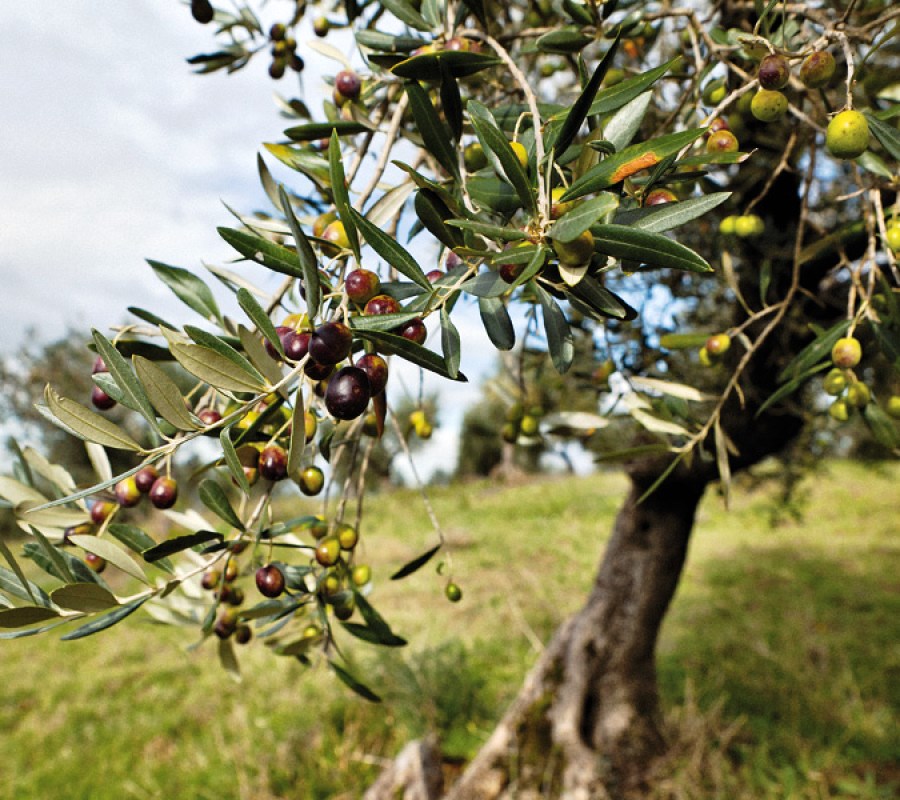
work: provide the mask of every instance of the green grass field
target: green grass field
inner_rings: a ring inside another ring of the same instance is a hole
[[[376,572],[372,601],[411,645],[399,652],[352,646],[356,672],[385,697],[383,705],[371,705],[351,694],[326,670],[272,657],[257,645],[240,650],[244,681],[237,685],[219,668],[212,641],[188,653],[193,632],[154,625],[141,612],[109,631],[69,644],[49,636],[0,642],[0,798],[123,800],[130,798],[296,798],[356,798],[406,739],[437,729],[449,754],[466,758],[487,735],[555,625],[577,608],[588,586],[625,486],[623,478],[612,474],[570,480],[546,477],[510,489],[482,483],[433,491],[433,503],[449,537],[452,573],[464,590],[464,601],[454,606],[443,599],[444,580],[430,566],[398,584],[385,579],[392,569],[435,542],[417,493],[400,491],[371,498],[362,547]],[[659,642],[659,668],[673,755],[659,798],[894,798],[900,791],[900,499],[898,466],[833,463],[804,481],[805,517],[772,527],[775,487],[737,488],[729,513],[712,491],[702,506],[686,572]]]

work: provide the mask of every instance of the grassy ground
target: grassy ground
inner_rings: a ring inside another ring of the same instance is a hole
[[[371,599],[412,646],[375,659],[370,648],[355,648],[357,671],[386,698],[381,706],[368,705],[345,690],[327,671],[271,658],[258,646],[241,650],[244,682],[236,685],[219,669],[211,643],[187,653],[190,633],[140,622],[140,614],[102,635],[64,644],[50,637],[0,642],[0,798],[123,800],[127,798],[358,798],[384,762],[408,738],[436,728],[450,753],[464,758],[482,741],[556,624],[577,608],[590,580],[625,484],[619,476],[602,475],[578,480],[543,479],[510,489],[484,484],[434,492],[434,504],[452,545],[452,572],[466,594],[459,606],[445,603],[442,579],[428,568],[400,583],[378,582]],[[897,468],[831,463],[807,483],[806,519],[771,526],[772,488],[737,492],[729,514],[712,492],[701,509],[687,571],[661,637],[659,667],[674,754],[659,796],[673,798],[890,798],[900,791],[900,617]],[[367,510],[380,522],[366,529],[363,542],[378,577],[432,544],[427,517],[414,492],[399,492],[374,499]]]

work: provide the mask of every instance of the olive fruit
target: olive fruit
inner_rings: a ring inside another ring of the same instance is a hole
[[[358,587],[361,587],[369,583],[371,579],[371,569],[368,565],[362,564],[354,567],[351,574],[351,579],[354,585]]]
[[[900,396],[897,395],[893,395],[888,398],[886,405],[886,411],[892,418],[900,419]]]
[[[444,277],[446,273],[439,269],[434,269],[426,273],[426,277],[430,283],[434,283]]]
[[[855,382],[850,385],[847,390],[846,400],[849,405],[856,408],[864,408],[871,400],[871,392],[869,388],[865,383],[859,382]]]
[[[721,102],[725,98],[727,91],[724,81],[720,79],[716,79],[709,82],[705,85],[702,91],[702,100],[707,105],[714,106]]]
[[[345,279],[345,291],[349,299],[356,304],[364,306],[370,299],[378,294],[380,290],[380,280],[378,275],[370,270],[359,268],[348,273]]]
[[[350,248],[350,242],[344,225],[340,220],[336,220],[327,225],[322,234],[322,238],[331,243],[341,250],[345,250]]]
[[[892,222],[887,225],[885,231],[885,244],[895,255],[900,253],[900,222]]]
[[[321,37],[326,37],[330,29],[330,22],[327,17],[319,16],[313,22],[313,30],[316,36]]]
[[[330,376],[335,366],[331,364],[320,364],[313,360],[309,360],[304,367],[304,373],[313,380],[320,381],[324,380]]]
[[[563,201],[562,198],[567,190],[565,186],[559,186],[551,190],[551,204],[550,213],[551,219],[558,219],[575,207],[576,203],[573,201]]]
[[[281,79],[285,74],[287,63],[284,58],[278,57],[272,61],[268,69],[268,73],[271,78],[275,80]]]
[[[362,82],[360,76],[355,72],[351,70],[342,70],[335,76],[335,88],[345,99],[354,100],[358,98],[361,92]]]
[[[323,489],[325,480],[323,471],[318,466],[309,466],[300,473],[298,480],[298,485],[304,495],[313,496],[319,494]]]
[[[449,582],[445,588],[445,596],[450,602],[457,603],[462,599],[462,592],[460,587],[455,582]]]
[[[649,192],[645,197],[643,202],[644,206],[653,206],[670,203],[678,201],[678,197],[671,190],[663,188],[657,188]]]
[[[275,344],[267,338],[264,342],[266,351],[271,358],[277,361],[281,361],[281,356]],[[288,334],[292,332],[292,328],[284,325],[280,325],[275,328],[280,343],[284,348],[284,339]]]
[[[352,617],[355,607],[355,603],[352,595],[332,607],[336,618],[341,621],[347,621]]]
[[[802,62],[799,74],[800,80],[809,88],[821,88],[827,85],[835,73],[836,66],[835,59],[829,51],[816,51],[811,54]]]
[[[776,90],[760,89],[753,97],[751,104],[751,114],[760,121],[769,123],[777,120],[784,116],[788,108],[788,100],[784,94]]]
[[[400,326],[398,330],[399,335],[408,340],[420,345],[425,343],[427,336],[427,329],[422,319],[417,317]]]
[[[243,623],[236,626],[234,637],[236,642],[241,645],[247,644],[252,638],[252,630],[249,625]]]
[[[735,215],[728,215],[721,220],[719,226],[719,232],[725,235],[732,235],[736,233],[736,224],[738,217]]]
[[[320,540],[316,548],[315,555],[317,562],[322,566],[332,566],[339,561],[341,546],[336,536],[327,536]]]
[[[305,331],[296,332],[292,330],[286,334],[282,340],[283,347],[286,359],[294,362],[302,360],[308,354],[309,345],[312,333]]]
[[[283,480],[287,476],[288,458],[286,451],[280,446],[276,444],[267,445],[259,454],[258,463],[258,468],[260,476],[268,480],[275,481]]]
[[[123,507],[132,507],[137,505],[140,501],[142,494],[137,484],[135,476],[131,476],[122,480],[115,484],[114,491],[118,504]]]
[[[714,153],[720,153],[737,152],[739,148],[739,144],[737,138],[730,130],[724,129],[720,129],[709,136],[707,140],[706,147],[707,152]]]
[[[149,498],[153,506],[159,509],[166,509],[170,508],[175,504],[178,495],[177,484],[174,479],[167,477],[159,477],[154,482],[149,492]]]
[[[844,160],[857,158],[867,149],[869,141],[869,128],[867,120],[861,112],[853,110],[846,110],[837,114],[829,123],[826,130],[826,147],[831,155],[836,158]]]
[[[762,59],[759,66],[757,75],[761,88],[768,90],[777,90],[783,88],[788,82],[790,75],[790,70],[787,61],[783,56],[775,54],[770,54]]]
[[[539,420],[534,416],[530,414],[525,414],[522,418],[520,424],[520,431],[523,436],[535,436],[539,430]]]
[[[850,369],[858,365],[861,359],[862,351],[861,346],[858,340],[852,337],[845,337],[838,340],[834,345],[831,352],[832,360],[836,367],[843,369]]]
[[[115,508],[114,503],[104,500],[97,500],[92,505],[90,509],[90,515],[91,519],[95,524],[100,525],[110,516]]]
[[[527,169],[528,163],[528,153],[524,145],[519,142],[511,142],[510,146],[514,153],[520,165],[523,169]]]
[[[356,546],[359,540],[359,535],[355,527],[347,523],[340,523],[337,527],[336,536],[342,549],[347,550],[353,550]]]
[[[473,142],[465,147],[463,153],[464,163],[467,171],[471,172],[475,172],[487,166],[487,158],[481,144],[477,142]]]
[[[91,402],[98,410],[108,410],[112,408],[116,405],[116,401],[98,386],[92,386],[91,395]]]
[[[355,362],[355,366],[363,370],[366,374],[369,380],[370,393],[373,397],[379,395],[385,388],[388,378],[388,366],[386,360],[381,356],[375,353],[370,353],[362,356]]]
[[[329,380],[325,395],[325,405],[330,414],[338,419],[349,420],[357,418],[365,411],[371,396],[371,390],[368,377],[364,370],[354,366],[349,366],[341,369]]]
[[[309,354],[312,359],[322,365],[334,365],[346,358],[350,353],[352,346],[352,333],[348,326],[340,322],[328,322],[316,328],[309,340],[308,349]]]
[[[282,23],[275,23],[270,27],[269,36],[272,41],[283,41],[286,35],[286,26]]]
[[[847,379],[844,373],[841,369],[835,367],[826,374],[823,380],[823,388],[826,393],[832,396],[836,396],[841,394],[847,386]]]
[[[707,127],[707,137],[721,130],[729,130],[730,126],[728,120],[722,117],[716,117],[711,121]]]
[[[87,552],[84,557],[84,560],[88,567],[97,574],[101,573],[106,569],[107,561],[102,557],[93,553]]]
[[[462,265],[463,259],[456,253],[451,251],[447,254],[446,261],[446,270],[452,270]]]
[[[206,24],[212,21],[214,16],[214,10],[209,0],[191,0],[191,13],[194,20],[201,24]]]
[[[221,413],[217,410],[212,408],[205,408],[198,411],[197,416],[205,426],[211,426],[216,424],[221,421],[222,417]]]
[[[510,284],[514,283],[524,270],[526,265],[522,263],[502,263],[498,269],[498,273],[505,282]]]
[[[284,575],[280,568],[276,565],[271,564],[260,567],[255,574],[255,580],[257,588],[262,595],[269,598],[275,598],[279,596],[284,592],[286,583]]]
[[[705,348],[710,356],[720,356],[727,352],[730,347],[731,342],[730,337],[726,334],[718,334],[708,338],[705,344]]]
[[[369,316],[399,313],[401,309],[399,302],[394,298],[385,294],[380,294],[373,297],[365,304],[364,313]]]
[[[312,230],[313,235],[320,238],[323,237],[324,232],[331,223],[337,220],[337,215],[335,211],[330,211],[321,214],[313,221]]]
[[[837,399],[829,406],[829,415],[838,422],[845,422],[849,419],[850,413],[850,407],[846,401],[842,399]]]
[[[313,440],[316,434],[318,426],[318,418],[314,412],[307,410],[304,415],[304,430],[306,443]]]
[[[553,239],[553,248],[561,263],[571,266],[580,266],[589,262],[593,253],[594,243],[593,235],[587,230],[571,241],[563,242]]]
[[[216,636],[220,639],[227,639],[235,632],[237,625],[236,614],[232,609],[224,612],[216,621],[213,630]]]
[[[218,587],[221,579],[221,573],[217,570],[209,570],[204,572],[201,578],[201,588],[208,590],[213,590]]]
[[[757,236],[763,233],[765,229],[765,224],[762,218],[754,214],[748,215],[741,215],[736,218],[734,224],[734,233],[742,238]]]
[[[150,491],[160,474],[153,465],[149,465],[134,473],[134,481],[137,486],[139,491],[145,494]]]

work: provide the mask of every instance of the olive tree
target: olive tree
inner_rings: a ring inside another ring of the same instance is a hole
[[[888,451],[899,452],[897,370],[900,365],[897,174],[900,153],[896,11],[889,3],[667,3],[524,0],[381,0],[286,4],[287,14],[263,23],[249,5],[227,10],[193,0],[193,16],[214,29],[218,47],[189,60],[202,72],[239,69],[254,58],[266,58],[273,80],[302,69],[311,55],[346,60],[328,37],[354,42],[359,58],[335,71],[331,97],[282,103],[293,123],[258,162],[271,213],[243,214],[219,232],[238,254],[232,269],[211,272],[240,305],[241,317],[226,317],[207,281],[186,269],[150,262],[157,275],[195,313],[200,324],[176,327],[149,309],[130,308],[136,322],[107,334],[94,330],[93,409],[46,386],[39,412],[86,443],[98,480],[86,489],[30,449],[0,488],[30,538],[23,553],[49,574],[50,591],[24,578],[17,555],[4,546],[0,624],[17,637],[63,628],[65,640],[96,634],[143,608],[160,620],[194,626],[217,641],[223,664],[237,670],[236,648],[262,633],[272,654],[328,665],[351,689],[376,702],[378,693],[349,672],[339,646],[350,636],[384,647],[405,644],[374,606],[370,570],[354,556],[365,525],[362,500],[368,454],[392,419],[390,373],[402,360],[451,381],[465,381],[456,313],[475,305],[490,339],[499,350],[542,348],[555,369],[565,374],[576,356],[574,325],[602,342],[619,398],[567,419],[571,426],[627,422],[617,453],[631,482],[584,607],[559,628],[494,732],[455,785],[443,787],[427,745],[412,748],[368,795],[473,798],[552,796],[600,799],[642,790],[664,748],[654,662],[656,636],[681,574],[698,503],[712,482],[726,494],[732,475],[786,449],[810,426],[837,426],[858,418]],[[197,508],[178,508],[179,461],[201,437],[216,449],[199,476]],[[326,488],[323,516],[283,518],[272,501],[295,490],[313,495]],[[177,527],[165,538],[128,522],[128,511],[144,494]],[[99,573],[108,564],[130,575],[142,586],[127,597],[114,595]],[[426,566],[445,543],[436,526],[436,546],[397,568],[396,580]],[[115,404],[145,426],[135,435],[103,415]],[[132,454],[132,468],[113,475],[106,454],[110,448]],[[273,177],[271,158],[294,171],[283,184]],[[439,332],[440,352],[425,344],[426,323]],[[338,486],[313,462],[316,452],[331,464]],[[446,596],[459,601],[462,592],[450,578]],[[424,433],[430,423],[423,412],[411,422]],[[324,41],[296,44],[310,29]]]

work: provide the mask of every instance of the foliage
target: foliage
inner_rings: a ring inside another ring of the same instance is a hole
[[[240,673],[234,645],[257,637],[274,653],[308,664],[323,660],[349,688],[372,701],[379,697],[350,672],[341,655],[352,638],[392,648],[406,644],[368,599],[372,581],[356,546],[369,523],[363,512],[365,473],[374,447],[391,421],[392,375],[406,366],[464,382],[457,312],[476,306],[488,337],[500,351],[541,352],[561,375],[582,359],[611,358],[621,378],[618,397],[598,410],[623,414],[639,436],[605,457],[666,454],[667,470],[693,458],[712,461],[725,490],[745,455],[728,428],[733,414],[799,413],[793,397],[833,363],[845,382],[830,410],[835,421],[857,412],[875,438],[897,453],[900,431],[888,412],[897,377],[900,328],[897,263],[892,241],[898,147],[896,90],[890,8],[878,2],[844,10],[824,1],[806,7],[717,9],[708,21],[695,11],[621,3],[346,1],[313,22],[317,35],[348,25],[364,65],[358,74],[340,51],[324,41],[309,48],[339,64],[332,96],[314,113],[301,101],[282,102],[291,126],[265,152],[293,173],[281,183],[264,157],[257,163],[273,214],[243,215],[219,232],[237,254],[233,269],[210,268],[211,276],[238,301],[241,317],[226,317],[207,276],[151,260],[154,273],[197,317],[180,330],[146,308],[128,309],[138,321],[107,334],[93,330],[95,411],[47,384],[38,413],[87,443],[96,479],[86,487],[61,465],[24,454],[0,489],[30,539],[23,554],[46,574],[39,584],[26,578],[18,557],[5,547],[0,582],[0,624],[11,638],[52,630],[76,639],[105,630],[143,608],[159,622],[188,625],[213,638],[226,671]],[[238,69],[271,46],[273,79],[304,67],[293,39],[315,7],[299,2],[287,19],[267,29],[248,6],[231,12],[194,2],[194,18],[212,24],[221,49],[189,59],[201,72]],[[767,52],[795,64],[821,48],[841,56],[841,81],[791,94],[790,117],[767,124],[737,112],[759,86],[755,61]],[[834,159],[821,147],[830,112],[863,106],[870,139],[854,162],[827,137]],[[199,503],[176,505],[178,481],[188,482],[184,460],[199,441],[214,451],[194,473]],[[160,535],[135,525],[128,510],[146,492],[172,528]],[[433,514],[434,535],[395,577],[440,563],[445,538]],[[283,514],[288,496],[320,492],[328,477],[321,516]],[[744,149],[718,149],[709,135],[726,113]],[[139,580],[142,588],[122,596],[99,573],[107,564]],[[861,344],[862,361],[837,355],[847,338]],[[107,451],[123,451],[132,459],[126,471],[113,470]],[[263,567],[258,577],[252,600],[235,582]],[[126,410],[127,426],[104,413],[113,403]],[[441,347],[427,345],[428,323]],[[710,220],[723,216],[719,235]]]

